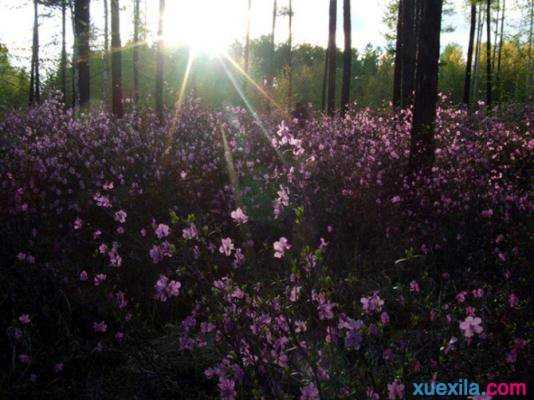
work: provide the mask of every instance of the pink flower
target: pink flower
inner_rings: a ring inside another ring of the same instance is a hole
[[[19,361],[24,364],[29,364],[31,361],[31,356],[30,356],[26,354],[20,354],[18,357]]]
[[[404,386],[399,380],[395,379],[392,383],[387,385],[388,391],[388,398],[389,400],[402,399],[404,395]]]
[[[221,240],[221,245],[219,249],[220,254],[225,254],[226,256],[230,256],[235,248],[235,247],[231,239],[232,238],[225,238]]]
[[[485,218],[489,218],[493,216],[494,213],[492,209],[488,209],[486,210],[485,210],[481,212],[481,216]]]
[[[193,239],[197,237],[198,237],[198,231],[195,225],[196,224],[191,223],[189,227],[183,229],[182,231],[182,235],[184,239],[189,240]]]
[[[279,258],[280,258],[284,257],[285,251],[290,250],[292,246],[290,245],[288,241],[285,237],[281,237],[278,241],[274,242],[273,247],[275,251],[274,256],[274,257]]]
[[[84,270],[80,272],[80,276],[79,277],[80,281],[82,281],[83,282],[88,280],[88,275],[86,271]]]
[[[75,230],[80,230],[82,227],[83,223],[81,219],[80,218],[76,218],[76,220],[75,220],[73,225]]]
[[[475,298],[482,298],[484,293],[484,290],[481,288],[480,288],[473,290],[472,293]]]
[[[375,312],[380,312],[382,309],[383,304],[384,306],[384,300],[382,300],[379,296],[377,292],[375,292],[372,296],[368,298],[366,297],[362,297],[360,301],[362,304],[363,308],[366,313],[371,314]]]
[[[310,384],[302,388],[301,389],[301,393],[300,400],[318,400],[319,398],[319,392],[314,383],[310,383]]]
[[[384,311],[381,315],[381,321],[383,325],[385,325],[389,324],[390,320],[388,313]]]
[[[401,202],[401,197],[397,195],[398,196],[394,196],[391,200],[391,203],[394,204]]]
[[[19,322],[23,325],[27,325],[30,324],[31,320],[28,314],[23,314],[18,317]]]
[[[234,400],[236,396],[235,386],[235,382],[232,380],[225,378],[220,377],[218,385],[221,399],[224,400]]]
[[[241,208],[237,208],[236,210],[231,212],[231,218],[238,224],[244,224],[248,222],[248,217],[243,211]]]
[[[414,293],[419,293],[420,291],[420,287],[417,281],[413,280],[410,284],[410,291]]]
[[[105,274],[99,274],[94,277],[94,286],[98,286],[102,284],[107,278],[107,275]]]
[[[513,308],[517,308],[519,304],[519,299],[517,295],[513,293],[512,292],[509,296],[508,301],[510,307]]]
[[[127,213],[123,210],[122,210],[115,212],[114,217],[115,221],[116,221],[122,224],[125,223],[127,217]]]
[[[116,332],[115,336],[115,340],[119,343],[121,343],[123,341],[124,337],[124,333],[120,331],[118,332]]]
[[[103,321],[99,322],[100,323],[94,322],[93,324],[93,328],[94,332],[101,333],[105,333],[107,330],[107,324]]]
[[[170,233],[170,229],[168,225],[163,224],[159,224],[155,230],[155,233],[159,240],[160,239],[167,237]]]
[[[483,327],[479,325],[482,323],[481,318],[478,317],[468,316],[465,320],[460,323],[460,328],[463,332],[463,333],[466,338],[470,338],[474,336],[476,334],[474,333],[479,334],[483,332]]]

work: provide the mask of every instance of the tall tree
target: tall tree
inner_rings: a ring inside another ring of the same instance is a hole
[[[532,98],[532,89],[533,74],[531,73],[532,69],[532,58],[533,36],[534,14],[534,0],[530,0],[529,6],[530,14],[529,40],[528,45],[528,67],[527,71],[530,71],[530,73],[527,73],[527,92],[531,100]]]
[[[293,11],[292,0],[289,0],[288,17],[289,21],[289,25],[288,27],[289,31],[288,40],[288,98],[289,106],[291,107],[293,99],[293,67],[292,63],[293,49],[292,42],[293,44],[293,31],[292,27],[293,15]]]
[[[109,7],[108,0],[103,0],[104,20],[104,51],[102,55],[103,70],[102,89],[101,87],[102,97],[106,104],[109,97],[109,70],[110,66],[109,55]]]
[[[416,59],[417,45],[416,41],[417,17],[417,13],[416,0],[403,0],[404,2],[403,10],[402,33],[402,73],[401,96],[401,104],[403,108],[413,105],[413,95],[415,88]]]
[[[425,0],[421,5],[421,18],[419,26],[417,62],[416,91],[413,118],[410,157],[410,167],[411,171],[425,172],[430,170],[434,160],[434,134],[437,102],[438,96],[438,67],[440,51],[440,37],[443,0]]]
[[[403,29],[402,25],[403,19],[403,12],[404,0],[399,0],[397,4],[398,10],[397,17],[396,40],[394,70],[393,95],[392,103],[395,108],[401,107],[402,78],[402,65],[403,41],[402,43],[403,35],[402,36]]]
[[[475,34],[477,19],[477,6],[475,0],[470,0],[470,28],[467,58],[465,73],[463,103],[469,107],[470,101],[471,81],[471,77],[473,58],[473,53]]]
[[[491,53],[491,0],[487,0],[486,3],[487,8],[486,13],[487,34],[486,51],[486,103],[489,109],[491,109],[492,103],[492,76]]]
[[[502,54],[504,39],[504,28],[505,18],[506,4],[506,0],[503,0],[501,15],[501,19],[499,47],[498,51],[497,62],[496,81],[496,85],[498,93],[498,102],[502,94],[501,81],[501,68]]]
[[[79,98],[79,105],[82,106],[87,105],[90,99],[90,68],[89,64],[90,50],[89,42],[90,38],[90,0],[75,0],[74,7],[74,27],[75,41],[77,49],[77,90]]]
[[[336,90],[335,86],[336,80],[336,55],[337,51],[336,44],[337,12],[337,0],[330,0],[329,13],[329,29],[328,52],[328,85],[327,108],[327,112],[329,115],[333,115],[335,108],[335,98]]]
[[[352,72],[352,49],[351,34],[352,30],[351,25],[351,0],[344,0],[343,12],[344,20],[344,45],[343,68],[342,95],[341,93],[341,108],[342,112],[345,112],[350,102],[350,91]]]
[[[33,37],[31,67],[30,85],[29,98],[29,104],[40,103],[40,77],[39,54],[39,19],[38,0],[33,0],[34,10]]]
[[[164,42],[163,37],[165,6],[165,0],[159,0],[159,11],[158,30],[157,35],[158,39],[157,44],[156,75],[155,94],[156,113],[160,122],[163,123],[163,85],[164,63]]]
[[[134,26],[133,39],[134,43],[133,50],[132,70],[133,74],[133,98],[135,106],[137,107],[139,103],[139,56],[140,34],[140,27],[141,23],[140,18],[140,0],[134,0],[133,24]]]
[[[248,0],[247,18],[246,29],[245,47],[244,52],[244,71],[248,74],[249,74],[250,66],[250,37],[251,15],[251,0]]]
[[[66,39],[66,14],[67,0],[61,0],[62,25],[62,38],[61,61],[60,69],[61,79],[61,90],[64,103],[66,104],[67,100],[67,62]]]
[[[271,52],[270,65],[270,69],[267,80],[269,87],[272,87],[274,79],[275,73],[275,38],[276,22],[278,11],[277,0],[273,0],[272,21],[272,27],[270,39],[271,39]]]
[[[122,58],[120,32],[120,15],[119,0],[111,0],[111,35],[112,57],[112,112],[117,117],[121,119],[124,113],[122,94]]]
[[[482,3],[480,3],[478,9],[477,35],[475,56],[473,72],[473,97],[477,98],[478,94],[478,89],[480,64],[480,60],[482,41],[482,33],[484,24],[483,11]]]

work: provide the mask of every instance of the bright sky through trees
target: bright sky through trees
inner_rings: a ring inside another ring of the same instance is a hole
[[[187,44],[197,49],[212,52],[226,47],[236,40],[243,41],[245,33],[245,22],[247,9],[246,0],[200,0],[190,1],[168,0],[165,38],[169,45]],[[14,63],[23,66],[27,65],[31,51],[27,43],[31,43],[33,11],[32,2],[25,0],[1,0],[0,5],[0,43],[7,44]],[[326,46],[327,32],[328,0],[295,0],[293,6],[295,15],[294,28],[294,44],[304,42]],[[355,3],[352,19],[353,46],[361,50],[369,43],[385,46],[386,42],[384,36],[387,29],[383,22],[387,0],[366,0],[364,8]],[[60,11],[52,12],[42,7],[42,13],[50,14],[52,18],[42,18],[40,35],[43,45],[43,57],[50,60],[58,58],[58,48],[57,44],[60,39]],[[442,34],[442,44],[457,43],[465,48],[468,29],[464,0],[453,0],[456,13],[452,16],[445,18],[445,23],[456,28],[454,32]],[[272,1],[257,0],[253,2],[252,13],[251,37],[256,38],[270,33]],[[91,6],[91,14],[95,37],[94,46],[99,46],[102,41],[103,23],[103,9],[101,1],[93,0]],[[157,7],[148,5],[146,16],[151,38],[154,33],[157,21]],[[284,41],[287,37],[287,23],[280,17],[277,28],[277,41]],[[122,23],[123,42],[129,40],[132,35],[132,23]],[[129,1],[123,8],[121,19],[127,21],[132,16],[132,5]],[[518,16],[511,3],[508,17],[511,25]],[[342,30],[338,30],[338,46],[342,46]],[[280,8],[285,6],[286,1],[280,0]],[[145,13],[143,1],[140,10]],[[69,43],[73,39],[69,31]],[[342,10],[340,6],[338,11],[341,17]]]

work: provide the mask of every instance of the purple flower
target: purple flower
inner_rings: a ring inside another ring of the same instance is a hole
[[[460,328],[463,332],[464,336],[467,338],[472,338],[476,334],[481,334],[483,331],[483,327],[480,325],[482,321],[479,317],[468,316],[465,320],[460,323]]]
[[[191,223],[189,227],[183,229],[182,231],[182,235],[184,239],[189,240],[194,239],[198,237],[198,231],[195,225],[196,224]]]
[[[292,246],[290,245],[288,241],[285,237],[281,237],[278,241],[274,242],[273,246],[275,253],[274,252],[274,257],[279,258],[283,258],[285,254],[286,251],[291,249]]]
[[[158,224],[158,225],[155,230],[155,233],[158,239],[161,239],[166,237],[169,236],[170,232],[170,229],[168,225],[162,224]]]
[[[225,378],[220,378],[219,380],[218,387],[221,398],[221,400],[234,400],[237,394],[235,388],[235,382],[232,380]]]
[[[31,323],[31,320],[28,314],[21,314],[18,319],[21,324],[23,325],[27,325]]]
[[[235,247],[231,239],[232,238],[225,238],[221,240],[221,245],[219,249],[220,254],[225,254],[226,256],[230,256],[235,248]]]
[[[127,213],[123,210],[118,210],[114,215],[114,220],[122,224],[125,223],[127,217]]]
[[[244,224],[248,222],[248,217],[243,211],[241,208],[237,208],[236,210],[231,212],[231,217],[238,225],[240,224]]]
[[[300,400],[317,400],[321,397],[319,397],[319,392],[314,383],[310,383],[310,384],[302,388],[301,389],[301,393]]]
[[[404,396],[404,386],[399,380],[395,379],[394,382],[391,383],[387,385],[388,391],[388,398],[389,400],[402,399]]]

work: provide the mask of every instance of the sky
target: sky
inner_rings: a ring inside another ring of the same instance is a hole
[[[236,40],[244,41],[246,28],[247,0],[167,0],[167,10],[165,22],[165,38],[168,45],[188,44],[201,50],[210,52],[224,48]],[[12,55],[12,62],[19,66],[27,66],[30,62],[32,37],[33,7],[31,0],[0,0],[0,43],[6,45]],[[388,0],[352,0],[352,39],[354,47],[361,50],[369,43],[382,47],[387,44],[384,34],[388,31],[383,21]],[[293,21],[294,43],[309,43],[326,46],[328,32],[328,16],[329,0],[293,0],[294,17]],[[61,19],[59,11],[41,7],[41,16],[40,33],[42,48],[42,56],[46,65],[50,66],[59,56],[61,33]],[[457,43],[465,48],[468,37],[468,11],[465,6],[466,0],[451,0],[455,11],[454,15],[446,17],[443,24],[455,26],[454,32],[442,34],[442,46],[452,43]],[[272,0],[252,0],[251,21],[251,38],[269,34],[271,30]],[[101,46],[103,42],[103,0],[91,0],[91,16],[94,27],[95,47]],[[129,40],[132,34],[132,8],[133,0],[121,0],[121,34],[123,43]],[[159,0],[141,0],[141,9],[146,18],[149,29],[155,34]],[[278,42],[287,40],[288,30],[288,18],[278,17],[276,36]],[[514,0],[508,0],[507,17],[512,28],[519,17],[518,12],[514,10]],[[342,1],[338,1],[338,46],[343,46],[342,13]],[[289,0],[278,0],[279,8],[285,8]],[[70,23],[68,29],[68,43],[72,45],[72,33]]]

